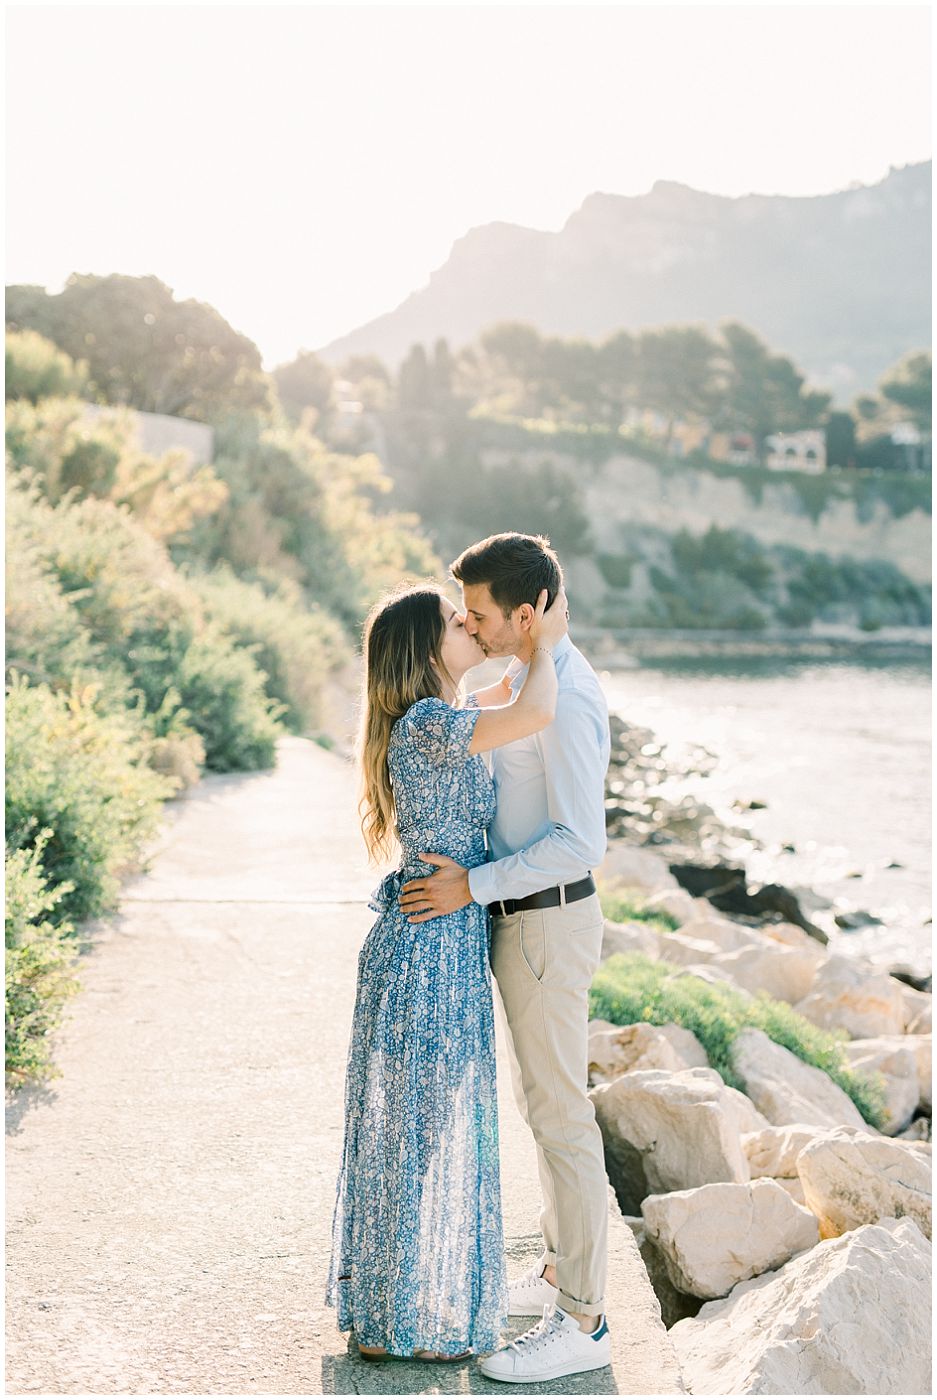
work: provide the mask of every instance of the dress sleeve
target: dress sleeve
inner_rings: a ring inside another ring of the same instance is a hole
[[[455,708],[436,698],[429,697],[416,702],[405,715],[403,722],[405,741],[431,765],[453,767],[464,763],[469,756],[468,751],[481,710],[476,705],[464,708]]]

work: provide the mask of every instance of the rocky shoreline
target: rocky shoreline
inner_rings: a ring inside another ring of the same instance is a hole
[[[930,1394],[930,1297],[932,1054],[930,975],[838,953],[814,918],[821,904],[809,891],[748,885],[738,853],[752,837],[693,798],[668,799],[660,790],[674,770],[654,733],[612,716],[612,758],[607,783],[608,858],[597,875],[607,896],[623,898],[636,917],[606,924],[602,960],[636,953],[685,985],[729,986],[747,1000],[766,994],[818,1028],[842,1035],[846,1062],[859,1074],[872,1077],[884,1096],[880,1127],[867,1121],[831,1076],[751,1025],[739,1030],[731,1044],[731,1068],[738,1088],[725,1082],[694,1032],[676,1022],[591,1020],[589,1080],[612,1186],[638,1244],[692,1394]],[[701,747],[690,759],[702,775],[716,757]]]
[[[834,909],[833,903],[813,889],[789,887],[775,882],[758,886],[747,880],[744,858],[764,846],[742,822],[745,813],[763,806],[756,798],[739,799],[732,805],[740,820],[731,823],[695,795],[669,796],[667,790],[674,779],[708,775],[718,757],[703,745],[681,750],[679,765],[668,758],[666,744],[650,729],[610,715],[611,753],[606,783],[606,825],[612,850],[625,841],[629,847],[657,851],[665,859],[667,874],[692,895],[706,898],[719,912],[758,927],[767,920],[792,922],[825,945],[838,932],[880,922],[873,912],[857,908]],[[914,968],[902,961],[888,964],[888,972],[920,990],[931,990],[931,969]]]
[[[654,794],[668,770],[661,746],[650,732],[613,717],[613,756],[608,782],[609,855],[598,876],[606,893],[626,896],[637,917],[607,924],[602,959],[637,953],[689,987],[728,985],[747,1000],[765,993],[816,1027],[842,1034],[846,1061],[858,1074],[874,1076],[885,1100],[880,1127],[864,1119],[852,1099],[829,1075],[751,1025],[737,1031],[730,1050],[733,1075],[744,1091],[725,1083],[695,1033],[678,1023],[590,1021],[590,1093],[604,1138],[609,1176],[624,1216],[633,1229],[692,1394],[924,1394],[930,1392],[931,1082],[931,979],[837,953],[800,905],[805,892],[746,885],[743,866],[726,859],[745,833],[726,827],[706,805]],[[703,772],[713,757],[702,749],[695,759]]]

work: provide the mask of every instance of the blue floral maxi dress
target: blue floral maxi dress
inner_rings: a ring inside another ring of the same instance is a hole
[[[467,753],[480,711],[473,704],[458,710],[433,697],[416,702],[393,727],[388,754],[402,853],[401,866],[373,893],[371,907],[380,914],[361,948],[345,1090],[345,1141],[337,1188],[326,1304],[337,1307],[339,1330],[354,1328],[358,1342],[403,1356],[422,1348],[447,1353],[493,1351],[507,1317],[507,1292],[502,1231],[493,1010],[489,956],[489,915],[477,903],[423,923],[410,924],[397,899],[403,882],[434,871],[416,858],[420,851],[446,854],[468,868],[486,861],[485,830],[495,814],[494,788],[483,760]]]

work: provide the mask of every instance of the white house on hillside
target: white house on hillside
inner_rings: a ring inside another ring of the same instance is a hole
[[[817,429],[809,429],[786,434],[781,433],[768,436],[765,440],[766,452],[766,467],[776,470],[795,470],[821,474],[826,468],[826,448],[824,431]]]

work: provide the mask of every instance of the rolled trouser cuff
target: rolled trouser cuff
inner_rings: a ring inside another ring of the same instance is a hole
[[[586,1301],[576,1299],[559,1289],[555,1303],[565,1311],[586,1316],[602,1316],[605,1312],[605,1301],[603,1297],[593,1301]]]

